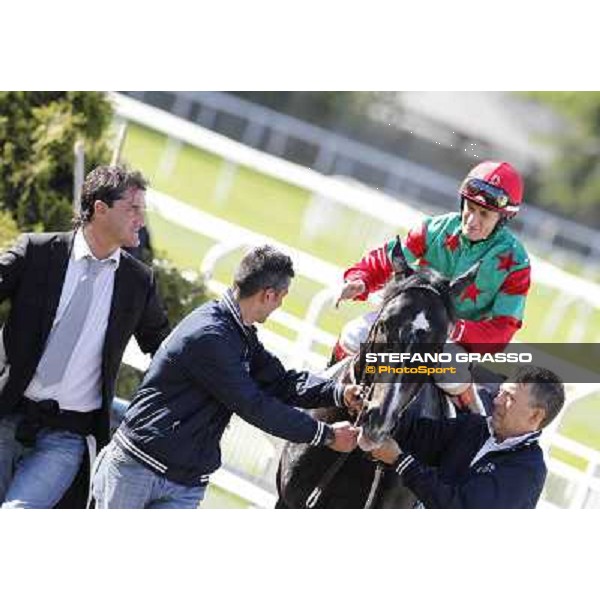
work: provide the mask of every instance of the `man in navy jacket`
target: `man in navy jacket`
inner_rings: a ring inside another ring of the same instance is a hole
[[[565,397],[563,384],[553,372],[536,367],[526,367],[517,372],[515,377],[503,383],[494,401],[492,417],[488,419],[474,415],[466,415],[453,420],[436,421],[408,416],[401,423],[394,439],[389,439],[371,454],[377,459],[391,465],[407,487],[412,490],[425,508],[535,508],[543,488],[547,471],[538,441],[542,429],[554,419],[563,406]]]
[[[212,301],[195,310],[182,321],[160,347],[119,428],[105,452],[97,459],[93,492],[98,508],[196,508],[203,497],[210,475],[221,465],[220,439],[233,413],[270,434],[295,442],[329,446],[334,450],[348,452],[356,446],[357,430],[348,423],[326,424],[293,407],[310,408],[345,403],[351,405],[358,403],[359,386],[343,386],[306,372],[286,371],[278,359],[268,352],[259,341],[253,323],[262,323],[280,306],[294,274],[291,258],[269,246],[252,249],[244,258],[235,273],[233,288],[225,293],[220,301]]]

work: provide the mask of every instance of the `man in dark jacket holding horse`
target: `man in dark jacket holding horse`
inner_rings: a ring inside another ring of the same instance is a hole
[[[294,442],[328,446],[333,450],[348,452],[356,446],[357,430],[348,423],[326,424],[293,407],[312,408],[322,406],[358,403],[359,386],[344,386],[306,372],[286,371],[278,359],[268,352],[259,341],[253,323],[263,323],[282,303],[294,274],[291,258],[269,246],[252,249],[244,258],[235,273],[233,288],[225,293],[220,301],[212,301],[195,310],[180,323],[159,349],[119,428],[104,454],[98,459],[93,484],[93,492],[98,508],[196,508],[204,495],[210,474],[220,466],[220,440],[233,412],[268,433]]]
[[[409,412],[401,422],[394,440],[390,438],[372,453],[373,457],[392,466],[402,481],[417,497],[425,508],[535,508],[543,488],[547,471],[538,441],[542,429],[554,419],[564,404],[565,396],[563,382],[549,370],[536,367],[527,367],[520,370],[515,377],[502,384],[494,401],[492,416],[488,419],[474,415],[464,415],[455,420],[434,420],[419,418]]]

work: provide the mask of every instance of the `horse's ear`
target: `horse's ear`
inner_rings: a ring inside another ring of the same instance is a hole
[[[399,234],[396,237],[396,242],[393,248],[391,256],[391,260],[394,272],[394,276],[396,280],[402,279],[413,274],[414,270],[408,265],[402,248],[402,244]]]
[[[479,269],[481,265],[481,261],[478,261],[463,274],[459,276],[450,282],[449,289],[451,296],[458,296],[471,284],[475,281]]]

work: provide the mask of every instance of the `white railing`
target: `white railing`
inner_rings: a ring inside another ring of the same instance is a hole
[[[311,351],[314,340],[330,345],[334,337],[315,326],[320,313],[333,298],[335,292],[330,286],[340,280],[341,269],[315,257],[198,210],[152,189],[148,194],[148,205],[165,219],[214,240],[215,244],[209,250],[202,264],[202,269],[207,276],[210,289],[220,293],[225,283],[214,280],[211,276],[218,260],[238,248],[263,242],[274,243],[290,254],[299,273],[310,278],[324,286],[324,291],[314,297],[303,320],[279,310],[273,315],[274,319],[297,333],[296,339],[292,340],[263,328],[260,334],[265,344],[281,356],[288,365],[303,366],[318,369],[324,365],[325,358]],[[351,207],[360,212],[383,214],[399,227],[415,224],[423,218],[422,214],[382,194],[353,186],[341,181],[333,180],[303,168],[253,150],[145,105],[127,99],[118,105],[120,117],[137,122],[189,143],[219,154],[227,159],[311,190],[314,194]],[[570,297],[589,303],[595,308],[600,307],[600,286],[580,279],[538,258],[531,258],[536,279]],[[579,489],[572,502],[581,504],[581,498],[596,488],[597,456],[591,462],[587,447],[585,453],[577,452],[589,466],[583,478],[567,465],[554,459],[550,459],[551,472]],[[276,442],[264,476],[257,475],[253,478],[271,491],[274,460],[277,450]],[[126,353],[126,361],[143,369],[147,363],[131,346]],[[249,445],[245,444],[238,454],[229,455],[229,462],[244,465]],[[563,440],[555,435],[549,442],[560,444]],[[587,386],[586,394],[597,390],[599,386]],[[266,434],[254,432],[262,441]]]

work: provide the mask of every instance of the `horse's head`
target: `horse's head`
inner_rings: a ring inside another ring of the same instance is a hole
[[[395,276],[384,292],[384,303],[380,314],[371,331],[369,344],[393,345],[394,352],[441,352],[454,319],[452,297],[461,293],[475,279],[479,264],[454,281],[450,281],[431,269],[412,270],[406,263],[398,237],[392,256]],[[384,383],[376,374],[372,380],[372,394],[363,421],[360,444],[363,449],[368,450],[378,446],[391,432],[398,418],[416,396],[429,376],[422,374],[409,375],[396,375],[391,381],[388,376]],[[411,363],[415,368],[420,363]]]

